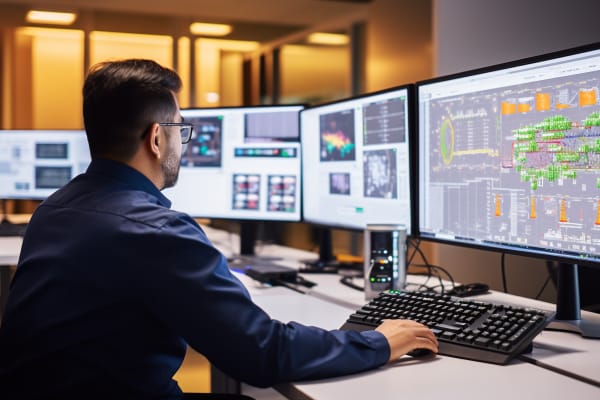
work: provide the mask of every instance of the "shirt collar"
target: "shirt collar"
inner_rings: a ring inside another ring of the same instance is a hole
[[[155,196],[160,204],[165,207],[170,208],[171,206],[171,201],[165,196],[159,190],[152,182],[152,181],[139,171],[121,162],[105,159],[93,159],[87,170],[87,173],[92,173],[101,174],[112,178],[129,185],[138,190],[141,190]]]

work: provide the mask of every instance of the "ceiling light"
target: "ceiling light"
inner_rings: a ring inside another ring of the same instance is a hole
[[[216,92],[207,92],[205,97],[207,102],[212,104],[218,102],[220,97],[218,93]]]
[[[27,13],[26,17],[26,21],[30,23],[54,24],[57,25],[69,25],[73,24],[77,17],[77,14],[73,12],[60,12],[48,11],[32,10]]]
[[[232,32],[233,29],[231,25],[223,24],[207,23],[195,22],[190,25],[190,32],[195,35],[216,36],[223,36],[227,35]]]
[[[345,45],[349,43],[349,37],[344,34],[336,34],[330,33],[316,32],[308,35],[308,42],[313,44],[334,45]]]

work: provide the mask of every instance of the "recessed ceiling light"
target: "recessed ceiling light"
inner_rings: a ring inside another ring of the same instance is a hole
[[[223,24],[207,23],[195,22],[190,25],[190,32],[195,35],[216,36],[223,36],[227,35],[232,32],[233,29],[231,25]]]
[[[349,43],[349,37],[344,34],[337,34],[320,32],[316,32],[308,35],[308,42],[313,44],[336,45],[345,45]]]
[[[26,21],[32,23],[54,24],[57,25],[69,25],[73,24],[77,17],[77,14],[73,12],[58,12],[52,11],[30,10],[26,16]]]

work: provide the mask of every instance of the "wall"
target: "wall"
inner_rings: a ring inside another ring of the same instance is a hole
[[[290,44],[282,47],[280,55],[281,69],[281,96],[282,102],[293,103],[305,102],[310,103],[320,103],[334,100],[350,95],[350,54],[347,46],[321,46],[297,44]]]
[[[412,1],[408,0],[377,0],[370,4],[367,17],[366,36],[366,92],[374,91],[431,77],[433,70],[431,9],[431,0]]]
[[[75,30],[43,29],[33,29],[31,75],[32,99],[31,128],[36,129],[82,129],[83,123],[81,115],[71,111],[80,109],[82,101],[81,90],[83,83],[83,52],[82,45],[84,36],[82,31]],[[25,28],[19,31],[30,31]]]
[[[435,73],[441,75],[513,60],[594,42],[600,40],[600,33],[598,29],[598,16],[600,12],[600,2],[593,0],[529,0],[525,1],[515,0],[496,1],[492,0],[434,0],[433,17],[436,60]]]
[[[505,0],[501,2],[490,0],[433,0],[433,31],[435,47],[435,71],[437,76],[495,64],[594,42],[600,39],[597,20],[600,13],[600,2],[581,0],[566,1],[562,0]],[[496,289],[501,289],[500,254],[448,246],[436,246],[437,258],[441,264],[449,269],[455,278],[464,282],[483,281],[489,283]],[[506,261],[509,292],[534,298],[546,279],[547,273],[545,264],[542,260],[508,255]],[[545,289],[541,299],[555,301],[554,287]]]

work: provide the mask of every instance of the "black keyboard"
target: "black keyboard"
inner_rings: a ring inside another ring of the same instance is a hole
[[[351,315],[341,329],[362,331],[376,328],[384,319],[410,319],[427,325],[437,335],[439,346],[439,354],[504,365],[517,355],[530,350],[532,340],[550,321],[552,314],[537,310],[463,299],[427,292],[416,292],[391,290],[382,293],[377,297]]]

